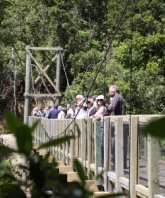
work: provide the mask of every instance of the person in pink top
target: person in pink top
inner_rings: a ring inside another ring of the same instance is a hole
[[[98,120],[102,118],[106,109],[106,104],[104,98],[104,96],[103,95],[99,95],[96,99],[97,105],[96,109],[96,113],[92,116],[90,117],[94,118],[98,119]]]

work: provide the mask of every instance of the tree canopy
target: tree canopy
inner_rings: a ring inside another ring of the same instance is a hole
[[[62,65],[61,68],[60,88],[63,95],[61,100],[62,104],[66,104],[66,101],[73,103],[71,95],[75,96],[78,93],[86,95],[92,85],[90,95],[101,94],[105,94],[108,102],[107,88],[112,84],[118,85],[121,93],[126,100],[129,114],[131,104],[132,108],[131,113],[136,114],[141,114],[160,113],[165,107],[165,52],[164,48],[165,44],[165,2],[162,0],[138,0],[130,1],[108,53],[105,58],[105,53],[124,8],[126,1],[90,0],[77,1],[55,0],[9,0],[2,0],[0,3],[0,39],[0,88],[3,95],[9,85],[14,86],[14,75],[16,70],[17,74],[16,83],[18,92],[21,83],[24,83],[25,73],[25,46],[59,46],[63,47],[63,60],[71,90],[67,87],[67,82]],[[35,53],[37,58],[44,66],[50,61],[53,55],[52,52],[43,52]],[[53,63],[47,72],[54,80],[56,63]],[[36,92],[42,91],[41,87],[42,81],[40,80],[38,85],[35,86]],[[106,57],[106,64],[99,65]],[[98,75],[94,82],[99,66],[100,67]],[[34,77],[38,75],[36,70],[33,73]]]

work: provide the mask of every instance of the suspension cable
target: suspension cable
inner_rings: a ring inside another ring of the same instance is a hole
[[[104,57],[100,63],[100,65],[97,70],[96,74],[90,87],[89,86],[89,90],[88,90],[84,100],[74,119],[71,122],[66,128],[64,131],[59,134],[60,135],[64,133],[70,126],[75,120],[79,112],[83,105],[86,101],[90,93],[94,83],[95,83],[97,77],[103,64],[106,60],[107,55],[109,52],[113,41],[117,33],[123,17],[126,11],[127,7],[129,3],[129,0],[127,0],[126,4],[125,5],[121,15],[118,22],[113,34],[109,42],[109,44],[105,52],[105,53]]]
[[[109,52],[113,41],[117,33],[123,17],[126,11],[127,7],[129,3],[129,0],[127,0],[126,4],[125,5],[122,13],[116,27],[112,36],[109,42],[109,44],[105,52],[104,58],[102,60],[99,67],[98,68],[94,79],[93,80],[93,81],[87,93],[88,96],[89,94],[90,93],[94,83],[95,83],[97,77],[100,71],[100,68],[101,70],[103,64],[106,59],[106,57]]]
[[[16,63],[16,59],[14,51],[14,49],[12,46],[12,56],[13,62],[14,76],[14,86],[13,84],[14,92],[14,107],[13,107],[15,115],[16,115],[16,107],[17,103],[16,94],[16,82],[17,70]]]
[[[73,96],[71,88],[69,82],[66,71],[65,66],[63,61],[63,57],[61,53],[61,49],[60,51],[60,55],[63,68],[65,75],[65,77],[67,81],[67,85],[69,89],[71,97],[72,97],[73,101],[75,100]]]

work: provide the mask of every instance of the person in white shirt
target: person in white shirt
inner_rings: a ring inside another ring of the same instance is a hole
[[[74,114],[74,112],[70,104],[67,104],[67,113],[66,118],[71,118]]]
[[[76,118],[80,118],[85,119],[86,118],[86,114],[85,107],[86,109],[85,105],[87,104],[84,104],[85,97],[84,99],[83,95],[77,95],[76,97],[77,107],[75,111],[75,116],[73,118],[76,116]]]

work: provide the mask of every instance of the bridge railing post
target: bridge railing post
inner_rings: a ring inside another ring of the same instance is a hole
[[[104,120],[104,187],[105,191],[109,191],[112,192],[112,188],[108,178],[107,172],[110,171],[111,171],[111,128],[110,117],[105,117]]]
[[[91,172],[90,169],[90,165],[92,162],[92,150],[93,152],[92,148],[93,144],[92,146],[93,138],[92,134],[93,130],[93,123],[92,118],[88,118],[87,121],[87,174],[89,179],[91,179],[90,176]]]
[[[72,141],[66,143],[66,163],[69,167],[70,163],[71,151],[71,142]],[[70,127],[67,127],[66,134],[67,135],[73,135],[71,129],[71,125],[69,124],[73,121],[71,119],[67,119],[66,121],[66,125]]]
[[[86,161],[87,159],[87,148],[88,150],[87,145],[88,147],[87,142],[87,121],[86,119],[82,119],[81,121],[81,125],[80,134],[81,132],[80,137],[80,156],[82,164],[84,167],[87,167]]]
[[[131,136],[130,153],[130,193],[131,197],[136,197],[136,184],[138,184],[138,178],[139,176],[138,169],[139,171],[138,164],[139,159],[138,161],[139,156],[138,149],[138,132],[139,118],[138,116],[136,117],[131,117],[130,124],[131,124],[130,129]]]
[[[75,156],[75,142],[76,140],[75,139],[76,137],[70,141],[71,144],[70,148],[71,146],[71,157],[70,158],[72,170],[74,168],[73,165],[73,160]],[[71,133],[75,135],[76,121],[77,120],[74,120],[71,125]]]
[[[160,156],[159,143],[159,139],[150,135],[148,135],[148,184],[149,196],[150,198],[154,198],[154,195],[159,193],[159,160]],[[155,119],[156,118],[152,118],[151,121]]]
[[[66,162],[66,144],[68,143],[63,143],[62,148],[62,160],[65,165]],[[66,130],[65,130],[67,126],[67,121],[68,120],[64,119],[62,121],[62,128],[63,136],[64,138],[67,134]]]
[[[95,145],[95,178],[99,173],[99,167],[102,167],[102,154],[101,150],[102,146],[101,137],[102,133],[101,135],[101,126],[102,122],[95,119],[94,122],[94,129]],[[96,184],[98,185],[102,185],[100,184],[102,183],[100,178],[96,180]]]
[[[80,157],[80,134],[81,132],[80,131],[81,127],[80,129],[81,123],[81,119],[76,119],[75,122],[74,131],[75,129],[74,133],[75,131],[75,157],[78,158]]]
[[[119,178],[124,176],[124,156],[123,158],[124,153],[123,136],[123,119],[124,118],[120,117],[116,119],[115,128],[115,137],[116,135],[115,142],[116,140],[115,145],[115,157],[116,155],[115,160],[116,158],[115,162],[116,178],[116,185],[115,183],[116,192],[122,192],[122,190],[119,180]]]

